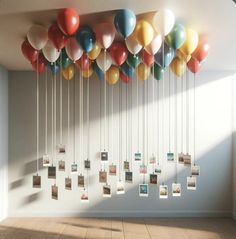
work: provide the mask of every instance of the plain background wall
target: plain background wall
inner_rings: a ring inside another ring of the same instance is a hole
[[[7,215],[8,209],[8,170],[8,117],[8,74],[7,70],[0,66],[0,113],[1,111],[0,118],[0,149],[1,153],[0,160],[0,210],[0,220],[4,219]]]
[[[235,220],[236,218],[236,133],[235,135],[236,129],[236,98],[234,93],[233,96],[233,105],[232,109],[233,119],[233,189],[232,187],[233,195],[233,216]],[[236,89],[235,78],[234,76],[233,86],[232,88],[233,92],[236,92]]]
[[[98,157],[100,149],[100,81],[96,78],[90,79],[90,119],[90,138],[91,142],[90,151],[91,169],[88,173],[89,185],[89,203],[85,204],[80,202],[80,190],[77,186],[77,175],[70,175],[68,168],[73,161],[73,143],[67,147],[66,163],[67,169],[66,173],[58,171],[56,182],[59,187],[59,201],[51,200],[51,187],[56,181],[47,177],[47,169],[40,166],[40,174],[42,178],[42,189],[32,189],[32,177],[36,170],[36,75],[31,72],[10,72],[9,83],[9,129],[9,212],[9,216],[70,216],[75,215],[98,216],[222,216],[231,215],[232,207],[232,93],[233,72],[203,72],[197,75],[196,86],[196,156],[197,162],[201,167],[201,175],[198,179],[196,192],[186,191],[186,178],[190,173],[190,169],[178,164],[178,181],[182,183],[182,198],[175,198],[171,196],[171,185],[175,180],[175,163],[167,163],[164,158],[168,148],[168,88],[166,87],[164,101],[160,100],[160,110],[164,107],[164,135],[165,147],[159,146],[160,162],[164,170],[159,179],[159,184],[163,182],[167,183],[169,187],[169,199],[165,200],[158,199],[158,187],[150,186],[149,198],[140,198],[138,194],[138,184],[143,181],[138,172],[139,163],[132,162],[134,177],[134,184],[126,184],[126,195],[115,195],[117,177],[110,176],[108,180],[112,186],[113,194],[111,198],[107,199],[102,197],[102,184],[98,184],[98,172],[101,167]],[[123,162],[126,158],[125,121],[126,117],[125,102],[125,91],[127,86],[123,83],[123,111],[122,115],[123,149],[122,157],[119,157],[118,130],[119,117],[118,110],[118,83],[114,88],[114,130],[109,132],[109,143],[113,134],[114,144],[111,162],[118,164],[120,158]],[[152,92],[151,78],[149,83],[149,98],[146,103],[142,105],[142,94],[139,95],[140,103],[140,140],[142,144],[142,113],[143,105],[149,105],[150,114],[148,118],[149,148],[149,158],[152,153],[152,131],[156,132],[157,112],[151,116]],[[86,112],[84,112],[84,153],[82,157],[79,142],[79,91],[77,78],[76,99],[76,154],[75,161],[79,163],[80,172],[86,173],[82,167],[82,160],[86,159]],[[45,115],[44,98],[45,76],[41,76],[40,81],[40,157],[45,151],[44,119]],[[136,87],[137,81],[133,79],[133,105],[129,107],[129,112],[132,112],[132,155],[137,149],[137,128]],[[67,82],[63,80],[63,143],[67,144]],[[193,149],[192,126],[193,122],[192,91],[190,91],[190,153]],[[64,180],[69,174],[72,178],[73,190],[67,192],[64,188]],[[48,145],[50,153],[51,147],[51,131],[50,127],[51,105],[51,98],[49,95],[49,114]],[[180,132],[178,132],[178,152],[182,151],[181,146]],[[84,81],[84,107],[86,104],[86,81]],[[173,130],[171,136],[171,150],[174,150]],[[178,107],[180,107],[181,95],[178,94]],[[70,134],[70,142],[73,142],[73,130]],[[172,100],[171,113],[173,119],[174,113]],[[57,135],[59,137],[59,123],[57,123]],[[157,133],[153,140],[157,146]],[[167,85],[168,74],[166,74],[165,85]],[[178,131],[180,128],[180,120],[178,120]],[[129,84],[129,96],[132,88]],[[161,115],[160,120],[161,127],[163,119]],[[59,155],[53,164],[59,161]],[[178,81],[178,90],[181,85]],[[153,167],[149,166],[150,173]],[[180,111],[177,118],[180,119]],[[109,123],[111,129],[111,117]],[[154,147],[156,153],[158,147]],[[110,98],[106,101],[110,103]],[[71,111],[71,120],[73,115]]]

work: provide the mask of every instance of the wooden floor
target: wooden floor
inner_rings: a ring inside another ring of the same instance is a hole
[[[47,239],[51,238],[66,239],[86,239],[101,239],[105,238],[120,239],[201,239],[236,239],[236,221],[229,219],[153,219],[155,218],[118,219],[72,218],[10,218],[0,223],[0,239]]]

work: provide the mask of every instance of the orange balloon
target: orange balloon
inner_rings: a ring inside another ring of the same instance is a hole
[[[204,39],[202,39],[204,38],[200,39],[199,43],[196,49],[192,54],[192,58],[193,57],[199,61],[200,62],[204,60],[207,56],[209,52],[209,46],[208,42]]]

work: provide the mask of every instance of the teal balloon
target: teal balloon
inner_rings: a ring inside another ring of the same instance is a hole
[[[183,25],[176,23],[174,27],[170,33],[166,36],[166,40],[167,44],[173,48],[174,50],[178,49],[182,46],[186,39],[186,34],[185,27]]]
[[[100,80],[104,79],[104,73],[98,66],[95,60],[92,64],[93,71],[94,71]]]
[[[125,62],[126,63],[124,63],[120,66],[121,70],[124,74],[130,78],[132,78],[133,77],[135,72],[134,69],[135,68],[133,68]]]
[[[157,64],[155,63],[154,62],[153,69],[153,74],[155,79],[158,80],[159,80],[163,79],[165,70]]]
[[[128,9],[120,9],[115,16],[114,20],[114,24],[117,31],[118,32],[125,38],[126,38],[130,35],[131,35],[135,28],[136,24],[136,17],[133,11],[132,11]]]
[[[171,47],[166,43],[164,43],[164,48],[162,43],[162,45],[158,52],[154,55],[155,62],[160,66],[163,68],[165,68],[169,66],[173,59],[175,55],[175,52],[173,48]],[[163,52],[164,49],[164,54]]]
[[[94,48],[96,40],[95,38],[95,34],[92,29],[88,26],[80,26],[76,34],[76,38],[78,42],[78,43],[84,51],[84,52],[88,53],[89,52]]]
[[[59,65],[61,64],[62,68],[64,69],[68,67],[72,62],[72,61],[68,56],[64,48],[61,53],[62,54],[57,61],[58,66]]]
[[[55,75],[59,72],[60,68],[61,67],[57,64],[59,63],[52,63],[48,62],[47,66],[53,75]]]
[[[130,53],[129,53],[126,61],[129,66],[133,68],[135,68],[141,63],[141,59],[139,55],[134,55]]]

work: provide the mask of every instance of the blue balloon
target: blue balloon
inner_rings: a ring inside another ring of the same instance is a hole
[[[123,73],[129,77],[130,78],[132,78],[134,74],[134,68],[133,68],[130,66],[125,62],[126,63],[123,63],[120,67]]]
[[[47,65],[53,75],[56,75],[60,69],[60,66],[59,65],[55,63],[50,63],[50,61]]]
[[[158,52],[154,55],[155,62],[160,66],[163,68],[167,68],[165,67],[169,66],[173,59],[175,55],[175,53],[174,49],[169,46],[168,44],[164,43],[164,49],[163,48],[163,43],[162,45]],[[163,53],[163,49],[164,50],[164,54]],[[164,56],[164,60],[163,58],[163,54]]]
[[[95,60],[92,64],[92,67],[94,71],[100,80],[104,79],[104,73],[99,67],[96,62]]]
[[[81,26],[78,30],[76,34],[76,38],[79,44],[83,50],[87,53],[91,51],[94,48],[96,39],[95,36],[95,34],[92,29],[88,26]]]
[[[114,20],[114,24],[116,28],[117,32],[118,32],[125,38],[126,38],[130,35],[131,35],[135,28],[136,24],[136,17],[132,10],[126,9],[121,9],[123,10],[119,10],[117,14],[115,16]]]

